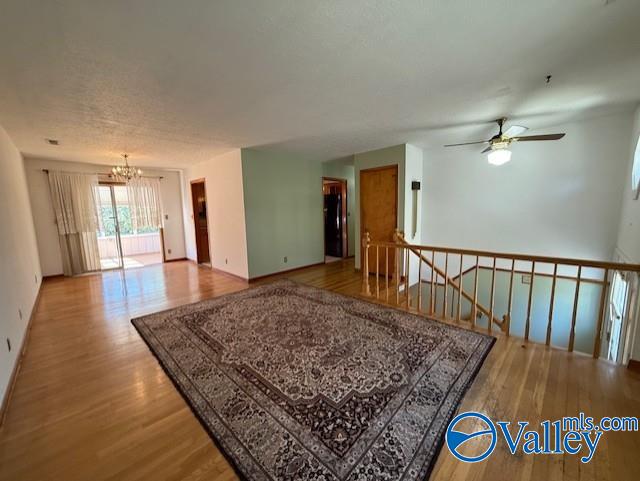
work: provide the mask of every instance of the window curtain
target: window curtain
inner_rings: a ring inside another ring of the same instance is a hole
[[[142,177],[144,178],[132,179],[127,183],[127,193],[130,207],[132,227],[136,231],[143,229],[157,229],[162,227],[162,208],[160,196],[160,180],[157,178]]]
[[[100,269],[100,258],[97,239],[98,219],[96,200],[98,181],[97,175],[49,171],[48,177],[61,248],[64,275],[71,276]]]

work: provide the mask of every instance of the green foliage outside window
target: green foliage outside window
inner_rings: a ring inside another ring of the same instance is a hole
[[[120,226],[121,235],[127,235],[151,233],[156,232],[157,229],[151,227],[147,227],[134,231],[132,224],[130,208],[126,205],[117,206],[117,213]],[[115,225],[115,220],[113,217],[113,209],[109,206],[101,206],[100,213],[102,222],[103,232],[100,233],[104,236],[115,236],[116,232]]]

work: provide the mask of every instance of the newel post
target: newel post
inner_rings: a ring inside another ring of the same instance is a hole
[[[510,333],[511,315],[506,313],[503,317],[502,321],[503,321],[501,328],[504,333],[505,333],[508,338]]]
[[[402,263],[403,255],[403,251],[399,248],[400,240],[402,237],[402,233],[399,228],[395,228],[393,236],[393,241],[396,245],[394,248],[395,254],[396,278],[396,284],[399,288],[401,282],[403,270],[403,261]]]
[[[370,236],[369,232],[365,231],[363,236],[362,243],[362,254],[364,257],[362,259],[363,290],[363,294],[369,296],[371,295],[370,287],[369,282],[369,258]]]

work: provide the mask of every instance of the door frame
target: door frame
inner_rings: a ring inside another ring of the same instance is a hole
[[[100,180],[98,183],[99,186],[109,187],[110,191],[110,195],[114,217],[116,233],[116,244],[120,260],[120,266],[106,269],[99,269],[102,271],[106,271],[120,269],[125,270],[124,257],[120,228],[120,220],[117,211],[117,204],[115,198],[115,186],[126,186],[125,182],[110,180]],[[167,263],[165,248],[164,228],[161,225],[158,229],[160,242],[160,246],[162,257],[162,263]]]
[[[364,236],[364,232],[362,192],[362,179],[363,173],[369,173],[382,170],[389,170],[394,169],[396,174],[395,195],[395,225],[398,229],[398,214],[399,204],[398,200],[399,186],[399,164],[389,164],[387,165],[359,170],[359,184],[358,188],[359,212],[359,222],[360,232],[359,241],[361,245]],[[360,247],[360,264],[359,268],[362,269],[363,265],[363,259],[364,253]],[[381,239],[371,239],[375,241],[375,240],[379,241]]]
[[[326,259],[325,231],[324,214],[324,181],[337,182],[341,184],[342,206],[341,216],[342,232],[342,258],[349,258],[348,245],[349,247],[348,227],[348,210],[347,206],[348,198],[348,186],[347,179],[341,178],[323,176],[321,180],[322,181],[321,185],[323,196],[322,218],[323,234],[323,259]]]
[[[196,264],[202,264],[200,250],[198,247],[198,230],[195,219],[195,207],[193,195],[193,184],[203,184],[203,188],[205,204],[207,207],[206,215],[207,225],[207,242],[209,253],[209,263],[211,263],[211,249],[209,233],[209,221],[208,216],[209,214],[208,201],[206,193],[206,181],[204,177],[196,179],[190,181],[190,191],[192,212],[192,216],[194,231],[194,239],[196,250]]]
[[[624,357],[627,345],[626,335],[628,330],[629,322],[629,315],[633,313],[633,303],[635,300],[634,284],[633,280],[627,277],[628,273],[616,270],[611,274],[611,281],[609,284],[609,291],[607,295],[607,325],[603,336],[606,341],[606,358],[617,364],[624,363]],[[618,338],[618,345],[616,350],[613,354],[613,359],[609,359],[609,353],[611,346],[611,337],[614,333],[612,329],[615,321],[611,315],[614,303],[614,291],[616,275],[619,275],[621,279],[625,284],[625,288],[622,310],[619,317],[620,323],[617,334]],[[602,288],[607,289],[606,281]]]

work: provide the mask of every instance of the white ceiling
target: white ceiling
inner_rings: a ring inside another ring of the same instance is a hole
[[[640,0],[571,0],[380,0],[376,1],[250,0],[109,0],[47,1],[3,0],[0,17],[0,121],[24,154],[88,162],[112,163],[126,150],[136,164],[175,167],[201,161],[232,148],[254,146],[284,150],[324,159],[404,142],[426,146],[485,137],[494,127],[480,122],[508,114],[533,127],[545,127],[559,120],[640,100]],[[47,146],[45,138],[59,139],[60,147]],[[543,81],[548,72],[554,76],[549,86]]]

